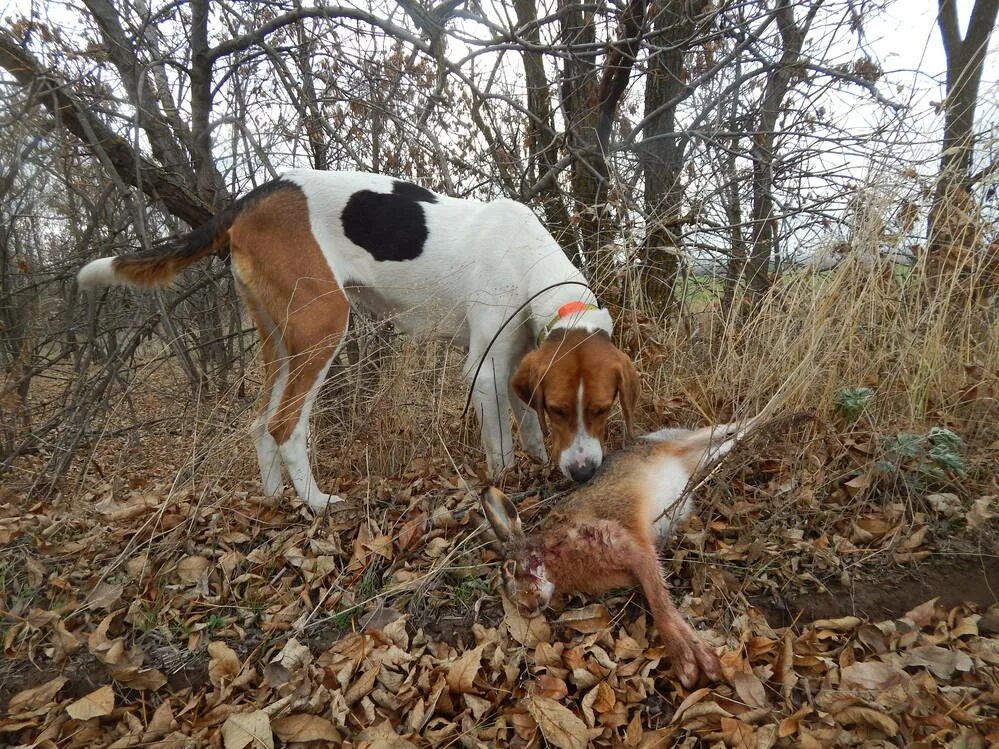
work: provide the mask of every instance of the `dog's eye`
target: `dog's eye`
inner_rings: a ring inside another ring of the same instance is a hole
[[[601,417],[607,414],[610,410],[610,406],[592,406],[589,410],[591,415],[595,417]]]
[[[568,409],[564,408],[560,406],[549,406],[548,410],[551,415],[560,418],[566,418],[568,415]]]

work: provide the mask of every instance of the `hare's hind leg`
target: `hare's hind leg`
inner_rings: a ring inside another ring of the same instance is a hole
[[[697,685],[702,675],[715,682],[721,677],[720,663],[715,653],[696,633],[677,611],[670,598],[666,581],[653,545],[650,541],[635,542],[629,550],[629,567],[636,581],[642,588],[650,607],[661,639],[668,651],[675,670],[682,684],[689,689]]]

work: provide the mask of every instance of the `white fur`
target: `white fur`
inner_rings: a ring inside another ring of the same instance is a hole
[[[552,324],[549,332],[560,328],[581,329],[591,333],[603,331],[609,335],[613,333],[613,325],[609,312],[605,309],[595,309],[569,314]]]
[[[571,477],[570,472],[571,467],[591,462],[598,468],[602,461],[602,446],[598,439],[589,434],[586,428],[585,417],[585,406],[584,383],[580,381],[577,392],[577,429],[573,441],[561,453],[559,459],[560,468],[564,475]]]
[[[122,279],[118,278],[112,267],[114,257],[106,257],[92,261],[84,266],[77,274],[77,284],[80,289],[90,289],[123,283]]]
[[[673,535],[678,524],[693,512],[693,499],[689,496],[679,499],[691,476],[680,461],[673,456],[669,456],[649,466],[645,476],[645,484],[651,487],[648,505],[648,522],[655,527],[660,541],[665,541]]]
[[[420,202],[429,232],[421,254],[413,260],[380,262],[347,238],[339,219],[351,195],[361,189],[391,194],[395,178],[364,173],[293,170],[282,176],[302,188],[307,198],[312,231],[335,277],[342,283],[352,304],[382,316],[390,315],[397,328],[411,333],[436,335],[468,351],[465,376],[469,382],[492,337],[520,305],[527,303],[494,342],[476,380],[471,400],[479,417],[489,470],[493,475],[513,461],[509,382],[522,357],[534,346],[540,332],[566,303],[576,301],[596,305],[596,298],[588,287],[573,284],[553,288],[528,303],[530,297],[553,283],[585,280],[528,206],[504,198],[484,203],[438,195],[436,203]],[[521,413],[521,442],[535,455],[545,454],[536,414],[530,411]],[[589,330],[612,331],[610,316],[604,309],[579,314],[578,324]],[[560,326],[573,325],[572,316]]]

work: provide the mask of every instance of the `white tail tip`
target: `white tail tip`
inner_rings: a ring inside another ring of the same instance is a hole
[[[117,278],[112,265],[114,257],[106,257],[91,262],[86,265],[78,272],[77,279],[78,288],[89,289],[118,284],[122,282]]]

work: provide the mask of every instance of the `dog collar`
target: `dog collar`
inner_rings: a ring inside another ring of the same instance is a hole
[[[538,332],[537,344],[540,345],[548,336],[556,325],[562,320],[573,315],[601,309],[597,306],[579,301],[573,301],[565,304],[558,308],[556,315]]]

